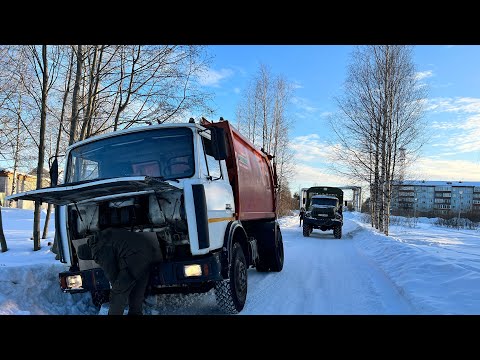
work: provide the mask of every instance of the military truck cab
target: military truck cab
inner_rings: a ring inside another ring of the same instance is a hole
[[[341,189],[332,187],[312,187],[306,191],[306,211],[303,222],[303,236],[308,237],[314,229],[318,229],[322,231],[333,230],[333,234],[335,238],[339,239],[342,237],[343,217],[343,192]]]

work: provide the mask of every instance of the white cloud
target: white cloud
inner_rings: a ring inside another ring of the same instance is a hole
[[[329,171],[335,147],[323,142],[318,134],[313,133],[308,135],[295,137],[290,143],[290,147],[294,152],[294,156],[293,161],[295,165],[295,174],[290,182],[292,191],[296,191],[301,187],[308,187],[317,185],[336,186],[342,186],[349,185],[349,180],[333,173],[333,171]]]
[[[417,72],[415,76],[417,80],[422,80],[426,78],[432,77],[433,75],[433,71],[431,70],[426,70],[428,71],[418,72]]]
[[[462,153],[475,152],[480,151],[480,114],[479,114],[469,117],[465,123],[459,125],[459,127],[462,131],[449,137],[446,143],[447,147],[449,147],[454,150],[458,153]]]
[[[198,78],[200,85],[204,86],[219,87],[221,81],[233,75],[234,71],[230,69],[223,68],[219,70],[215,70],[210,68],[204,68],[199,75]]]
[[[436,88],[444,88],[452,86],[454,84],[451,82],[447,82],[449,83],[437,84],[431,84],[431,87]]]
[[[320,139],[320,136],[317,134],[313,133],[308,135],[303,136],[299,136],[294,138],[294,141],[315,141],[316,139]]]
[[[328,162],[328,160],[332,158],[335,148],[325,142],[320,141],[319,135],[315,134],[310,134],[305,136],[299,136],[292,139],[290,143],[290,147],[294,152],[299,162]]]
[[[303,88],[303,84],[302,86],[299,82],[295,81],[292,83],[293,90],[294,89],[296,89]]]
[[[308,113],[313,113],[319,110],[319,109],[311,105],[309,100],[304,98],[298,97],[293,97],[291,100],[292,103],[299,109],[304,111]]]
[[[480,178],[480,164],[471,161],[463,160],[447,160],[443,159],[437,160],[430,157],[425,157],[417,160],[412,171],[419,174],[427,180],[433,180],[478,181]]]
[[[457,129],[462,125],[460,124],[448,122],[443,122],[433,121],[430,126],[434,129],[446,130]],[[437,135],[436,138],[442,137]]]
[[[333,174],[328,173],[324,169],[317,167],[297,163],[295,166],[295,174],[292,181],[290,183],[290,187],[293,192],[298,191],[299,188],[304,187],[309,187],[317,185],[334,186],[345,186],[350,185],[349,180]]]
[[[237,73],[241,75],[243,77],[244,77],[248,76],[248,72],[242,67],[233,65],[230,67],[235,70],[235,73]]]
[[[458,97],[456,98],[435,98],[427,100],[427,111],[446,112],[473,113],[480,113],[480,98],[464,97]]]
[[[294,114],[294,118],[305,119],[308,117],[303,113],[295,112]]]
[[[240,94],[241,91],[240,88],[236,87],[233,89],[233,92],[236,94]]]
[[[451,113],[455,113],[459,116],[466,116],[461,121],[449,122],[445,121],[441,122],[437,121],[433,121],[430,126],[433,129],[448,131],[448,134],[445,134],[443,141],[431,146],[443,147],[450,152],[463,153],[475,152],[480,150],[480,98],[464,97],[458,97],[456,98],[436,98],[428,100],[427,109],[436,113],[444,112]]]

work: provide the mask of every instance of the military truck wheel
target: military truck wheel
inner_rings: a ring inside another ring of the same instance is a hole
[[[229,268],[229,278],[215,283],[215,288],[214,288],[217,304],[223,312],[230,314],[237,314],[243,309],[246,301],[247,291],[247,263],[240,243],[236,242],[233,246],[232,251],[232,262]]]
[[[303,236],[305,237],[309,237],[312,232],[312,230],[313,230],[311,226],[307,225],[304,224],[303,227]]]
[[[336,239],[340,239],[342,236],[342,226],[336,226],[334,229],[334,236]]]
[[[93,305],[97,308],[100,309],[103,303],[105,303],[109,302],[109,298],[110,292],[109,290],[99,290],[95,291],[91,291],[91,297]]]

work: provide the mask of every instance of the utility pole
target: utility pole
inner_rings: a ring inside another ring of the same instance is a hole
[[[462,196],[463,192],[461,189],[459,192],[460,197],[459,206],[459,211],[457,224],[459,230],[460,228],[460,220],[461,210]]]
[[[414,200],[414,227],[416,227],[416,211],[417,197],[415,197]]]

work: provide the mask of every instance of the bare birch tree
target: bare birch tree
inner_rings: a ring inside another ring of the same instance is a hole
[[[28,92],[25,85],[31,77],[29,72],[27,54],[20,46],[1,46],[0,51],[1,56],[0,63],[0,121],[0,159],[7,163],[13,171],[12,183],[10,189],[10,193],[15,193],[17,189],[17,180],[19,171],[28,172],[31,168],[32,162],[35,158],[29,148],[33,146],[37,145],[35,131],[32,125],[34,118],[33,114],[35,105]]]
[[[183,120],[193,112],[207,113],[211,111],[209,106],[210,94],[200,86],[199,75],[208,64],[208,55],[203,46],[169,45],[113,45],[37,46],[1,45],[0,50],[0,161],[13,169],[15,174],[21,171],[28,173],[35,169],[37,176],[37,187],[42,185],[43,168],[47,159],[64,151],[66,146],[80,140],[102,133],[152,123]],[[34,238],[39,232],[39,204],[36,208]],[[42,238],[47,236],[51,207],[49,205]],[[15,179],[11,187],[12,192],[24,191],[19,189]],[[38,248],[40,242],[34,241],[34,249]],[[43,50],[47,51],[47,57],[43,57]],[[37,148],[38,152],[31,150]]]
[[[38,153],[37,176],[37,189],[41,188],[42,184],[45,151],[44,147],[45,141],[45,133],[47,110],[47,101],[49,85],[48,83],[49,77],[49,72],[47,56],[47,46],[42,44],[41,55],[41,60],[36,47],[32,47],[31,50],[36,63],[35,68],[38,66],[40,76],[38,74],[38,79],[41,84],[41,88],[40,123],[40,135]],[[34,251],[41,249],[40,240],[40,226],[41,204],[39,201],[35,201],[33,237],[34,245]]]
[[[373,45],[356,48],[352,56],[352,61],[349,66],[344,95],[338,98],[339,116],[334,117],[331,125],[336,134],[339,145],[335,154],[336,170],[343,175],[369,184],[370,192],[370,209],[372,217],[372,226],[388,235],[392,183],[397,178],[400,148],[406,149],[410,157],[416,154],[423,144],[423,124],[422,119],[426,88],[419,83],[412,60],[412,50],[411,46]]]
[[[64,122],[68,98],[70,93],[70,87],[72,76],[73,68],[74,52],[70,50],[70,59],[66,71],[64,78],[64,85],[61,91],[63,92],[62,99],[60,115],[58,121],[58,130],[56,136],[56,140],[54,145],[54,154],[49,153],[49,157],[57,158],[59,155],[61,147],[62,133],[63,135],[66,131],[64,128]],[[42,239],[46,239],[48,235],[48,230],[51,213],[53,204],[49,203],[47,209],[42,237]],[[52,247],[52,251],[56,253],[57,239],[55,234],[54,242]]]
[[[211,110],[207,104],[211,96],[198,87],[198,76],[207,63],[203,48],[198,46],[176,46],[164,45],[160,46],[132,45],[112,46],[85,46],[84,63],[85,74],[80,81],[85,90],[83,97],[79,91],[81,99],[78,109],[83,112],[83,121],[74,125],[79,135],[77,141],[97,134],[149,123],[160,123],[182,119],[192,110],[200,110],[204,113]]]
[[[264,152],[274,156],[273,160],[277,169],[279,189],[277,193],[277,204],[290,204],[291,192],[281,191],[284,186],[288,187],[289,180],[293,174],[293,154],[289,146],[289,131],[293,123],[288,114],[288,106],[293,93],[293,89],[290,83],[281,76],[274,76],[266,65],[262,64],[245,90],[236,110],[237,122],[237,128],[255,145],[259,146]],[[279,211],[284,214],[286,210],[278,206]],[[281,198],[286,197],[286,202]]]

